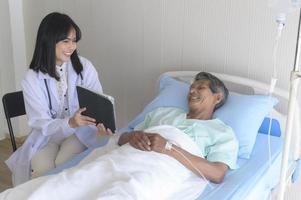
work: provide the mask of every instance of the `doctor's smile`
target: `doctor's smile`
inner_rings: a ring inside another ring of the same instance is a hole
[[[60,66],[65,62],[69,61],[71,56],[77,47],[76,36],[76,32],[74,28],[71,28],[66,39],[63,40],[56,43],[56,65],[58,65]]]

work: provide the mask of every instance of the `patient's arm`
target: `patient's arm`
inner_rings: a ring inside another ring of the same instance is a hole
[[[219,162],[211,162],[207,160],[189,153],[183,149],[173,144],[171,150],[169,150],[165,149],[166,142],[167,142],[165,138],[164,138],[158,134],[148,134],[149,138],[151,142],[151,147],[152,151],[154,151],[168,155],[174,158],[184,165],[186,167],[198,175],[201,176],[199,172],[197,171],[200,171],[203,175],[207,179],[215,183],[221,183],[224,177],[224,176],[228,169],[228,167],[226,164]],[[186,160],[183,156],[184,155],[189,161]],[[193,163],[194,167],[190,164]],[[194,169],[197,168],[198,170]]]
[[[146,133],[142,131],[133,131],[131,132],[125,133],[120,136],[118,143],[120,146],[129,142],[131,146],[140,150],[147,151],[151,151],[150,142],[149,137],[148,139],[147,133]]]

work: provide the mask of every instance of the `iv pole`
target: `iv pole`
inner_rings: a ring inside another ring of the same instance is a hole
[[[279,191],[277,200],[282,200],[284,199],[286,184],[286,180],[288,168],[289,160],[290,146],[292,138],[293,125],[296,107],[297,100],[298,86],[299,79],[301,78],[301,74],[299,70],[299,62],[301,46],[300,42],[301,36],[300,28],[301,26],[301,8],[299,11],[299,21],[297,37],[295,56],[294,67],[292,73],[291,71],[290,80],[290,89],[289,94],[288,111],[286,125],[284,142],[285,142],[283,149],[281,168],[280,181]],[[299,134],[301,133],[296,133]]]

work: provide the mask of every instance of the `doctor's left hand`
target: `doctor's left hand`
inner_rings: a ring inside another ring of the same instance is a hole
[[[96,120],[93,118],[86,116],[82,115],[81,113],[85,111],[87,109],[85,108],[81,108],[76,112],[75,112],[74,116],[70,118],[68,122],[70,127],[72,128],[76,128],[81,126],[92,125],[96,125]]]

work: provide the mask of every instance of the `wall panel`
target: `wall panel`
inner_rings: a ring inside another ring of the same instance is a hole
[[[26,0],[25,20],[27,24],[26,33],[28,40],[27,50],[32,51],[32,35],[36,34],[37,23],[39,23],[38,16],[42,17],[50,10],[64,11],[72,16],[82,29],[83,37],[79,44],[79,52],[93,62],[98,70],[106,93],[113,95],[116,99],[119,128],[122,126],[140,111],[156,92],[156,81],[159,74],[169,70],[190,70],[203,69],[207,71],[224,72],[251,78],[262,81],[267,82],[272,74],[272,52],[274,44],[274,37],[276,32],[275,13],[268,6],[266,1],[216,0],[209,1],[187,0],[88,0],[54,0],[50,2],[45,0],[38,1]],[[278,84],[281,88],[288,89],[289,73],[293,64],[298,14],[293,13],[288,16],[288,22],[283,32],[283,36],[280,41],[277,62],[279,79]],[[46,9],[30,9],[36,5],[46,5]],[[31,51],[26,54],[31,55]]]
[[[15,85],[16,87],[14,75],[15,71],[14,70],[12,50],[11,35],[10,19],[8,1],[6,0],[0,0],[0,27],[2,27],[0,30],[0,45],[1,43],[0,52],[0,95],[1,99],[4,94],[15,90]],[[8,131],[7,129],[7,125],[5,120],[5,116],[3,110],[2,102],[1,100],[0,111],[0,139],[3,139],[5,135]]]

